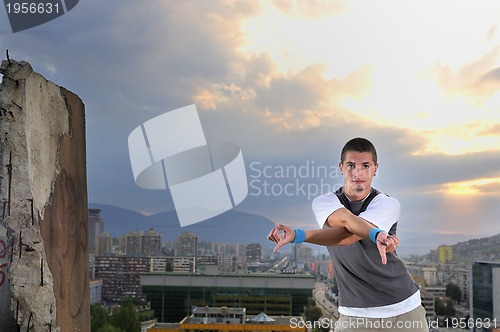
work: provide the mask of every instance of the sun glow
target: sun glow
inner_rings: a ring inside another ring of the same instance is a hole
[[[490,125],[500,123],[500,80],[495,69],[500,67],[500,32],[496,29],[500,18],[500,1],[483,2],[480,7],[475,3],[448,1],[422,1],[417,3],[413,1],[384,1],[370,2],[353,0],[348,2],[345,8],[308,15],[300,15],[293,11],[280,10],[269,1],[261,1],[261,13],[242,22],[241,29],[246,43],[238,50],[244,54],[264,53],[270,57],[281,75],[288,77],[312,65],[319,64],[324,65],[323,78],[328,81],[335,79],[341,84],[346,77],[363,67],[370,69],[363,73],[367,86],[362,94],[335,94],[331,101],[332,111],[338,107],[361,116],[368,121],[378,124],[405,128],[424,136],[429,145],[415,154],[439,153],[460,154],[498,149],[500,145],[500,132],[487,131]]]
[[[448,183],[444,184],[444,192],[451,195],[468,195],[466,196],[475,195],[497,195],[499,194],[498,190],[500,189],[500,178],[490,178],[488,179],[480,179],[460,182]]]

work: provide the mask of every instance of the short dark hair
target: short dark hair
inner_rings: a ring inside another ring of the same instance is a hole
[[[365,138],[358,137],[350,140],[345,144],[341,152],[341,163],[345,162],[346,153],[350,151],[361,152],[370,152],[372,155],[373,160],[376,165],[377,163],[377,154],[376,150],[374,146],[369,140]]]

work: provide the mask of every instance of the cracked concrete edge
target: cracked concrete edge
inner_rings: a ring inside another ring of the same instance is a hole
[[[47,326],[51,326],[51,331],[61,331],[56,325],[57,310],[53,276],[49,267],[44,242],[38,221],[44,219],[45,208],[49,205],[60,168],[58,157],[62,139],[69,131],[69,125],[67,105],[61,93],[60,87],[47,80],[35,72],[27,62],[11,61],[2,61],[0,72],[5,75],[1,85],[0,103],[2,107],[1,130],[1,165],[6,165],[12,160],[12,167],[10,189],[10,215],[5,216],[4,221],[9,239],[12,243],[12,261],[8,267],[12,312],[19,325],[26,327],[33,326],[32,331],[45,331]],[[9,177],[3,168],[1,182],[1,197],[5,202],[8,186]],[[25,248],[35,249],[29,251]]]

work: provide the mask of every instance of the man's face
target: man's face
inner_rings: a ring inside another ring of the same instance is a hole
[[[372,155],[370,152],[365,152],[347,151],[344,162],[339,164],[340,169],[344,177],[344,187],[345,193],[350,200],[357,201],[364,199],[369,194],[373,177],[375,175],[378,168],[378,164],[374,163]]]

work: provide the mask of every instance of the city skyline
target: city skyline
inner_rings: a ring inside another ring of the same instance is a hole
[[[127,148],[127,138],[131,131],[145,121],[168,111],[195,103],[208,141],[231,141],[242,148],[249,183],[249,196],[235,209],[306,229],[317,227],[311,209],[311,198],[343,183],[337,167],[341,146],[354,135],[370,138],[378,149],[380,166],[374,186],[399,200],[403,208],[398,228],[402,243],[416,241],[423,243],[438,235],[456,235],[464,238],[476,238],[500,233],[498,226],[500,183],[500,74],[500,33],[498,29],[500,5],[497,1],[470,2],[384,1],[369,3],[361,1],[294,1],[207,2],[203,1],[163,2],[105,1],[87,0],[59,18],[29,30],[12,34],[5,11],[0,11],[0,48],[9,50],[11,59],[29,61],[35,70],[80,96],[86,105],[88,193],[90,202],[124,207],[147,215],[174,209],[169,191],[143,190],[134,184]]]
[[[110,249],[106,251],[101,251],[97,254],[109,253],[107,254],[126,253],[126,238],[131,235],[140,235],[154,234],[160,237],[161,241],[161,248],[167,251],[163,252],[159,256],[168,255],[167,253],[178,255],[176,252],[179,239],[182,243],[182,238],[187,236],[196,238],[199,256],[207,253],[228,256],[246,249],[238,247],[259,243],[262,247],[263,253],[266,252],[266,256],[270,255],[274,247],[270,241],[262,243],[250,241],[234,241],[234,238],[222,238],[220,237],[216,240],[210,240],[205,237],[203,232],[179,228],[181,232],[173,237],[164,236],[153,227],[148,226],[142,230],[138,228],[117,234],[110,235],[106,230],[105,221],[100,215],[100,209],[90,208],[89,210],[103,223],[102,227],[103,233],[96,236],[99,238],[99,247],[101,247],[100,241],[104,238],[109,240],[109,246],[107,240],[105,247]],[[500,250],[494,250],[491,248],[497,248],[500,242],[500,233],[487,237],[446,243],[438,243],[433,246],[413,247],[402,247],[398,249],[398,255],[405,260],[412,260],[416,257],[422,258],[436,256],[438,261],[453,260],[452,247],[456,250],[455,255],[458,255],[460,261],[464,262],[468,261],[472,262],[475,259],[500,259]],[[323,255],[328,255],[327,248],[306,243],[300,245],[307,247],[313,255],[319,257]],[[285,255],[290,254],[294,255],[294,246],[290,245],[284,247],[280,252]],[[112,241],[116,242],[113,249],[111,243]],[[89,223],[92,224],[93,220],[89,218]],[[89,243],[93,243],[92,242],[89,236]]]

